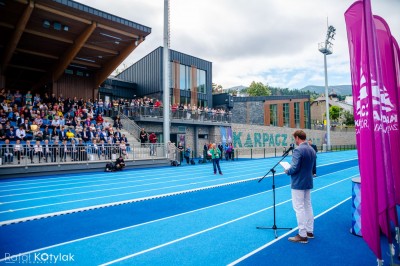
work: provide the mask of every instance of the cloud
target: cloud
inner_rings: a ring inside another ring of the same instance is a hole
[[[250,0],[204,0],[200,1],[180,0],[171,0],[170,4],[171,44],[172,49],[213,62],[213,82],[221,85],[225,88],[241,85],[247,86],[253,81],[262,82],[274,86],[294,88],[301,88],[312,83],[316,85],[324,85],[324,65],[323,56],[318,50],[318,43],[325,41],[327,21],[337,29],[334,44],[334,53],[328,56],[329,85],[351,84],[346,29],[344,19],[344,13],[354,0],[302,0]],[[127,0],[101,1],[89,0],[79,0],[81,2],[93,7],[147,26],[152,28],[152,32],[124,63],[130,65],[163,44],[163,1]],[[373,13],[383,17],[388,23],[395,37],[400,41],[400,17],[398,13],[400,6],[400,0],[372,1]]]

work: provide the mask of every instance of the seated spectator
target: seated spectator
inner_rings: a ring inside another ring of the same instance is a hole
[[[91,152],[93,154],[97,154],[99,161],[102,153],[102,152],[99,145],[98,144],[97,140],[95,138],[93,141],[92,139]]]
[[[99,114],[96,119],[96,123],[103,123],[104,121],[104,120],[101,114]]]
[[[78,156],[78,160],[81,161],[87,161],[87,151],[85,145],[83,143],[82,139],[80,139],[79,142],[78,146],[77,144]]]
[[[26,140],[26,133],[24,127],[21,125],[16,131],[16,139],[19,140]]]
[[[71,153],[70,152],[69,147],[67,143],[67,141],[65,138],[63,141],[62,139],[62,144],[60,146],[60,160],[66,162],[66,158],[67,154]]]
[[[31,163],[33,163],[34,148],[31,144],[30,140],[27,140],[25,145],[24,154],[28,158],[30,159]]]
[[[15,133],[14,128],[15,127],[11,126],[10,127],[7,133],[6,132],[7,139],[9,139],[11,141],[15,141],[17,139],[16,136],[16,131]]]
[[[58,137],[59,141],[68,140],[68,138],[65,131],[65,127],[63,126],[61,126],[61,128],[58,133]]]
[[[125,141],[121,141],[119,146],[120,150],[121,157],[122,156],[126,158],[124,159],[128,159],[129,157],[127,151],[127,147]]]
[[[123,168],[125,168],[125,163],[123,158],[121,157],[123,156],[119,156],[116,161],[115,163],[115,167],[117,171],[118,170],[122,171]]]
[[[113,125],[116,129],[120,129],[122,128],[122,124],[121,119],[119,116],[120,115],[117,115],[114,120],[114,125]]]
[[[10,140],[8,139],[6,139],[5,142],[6,143],[2,145],[1,150],[1,154],[4,158],[4,162],[7,163],[11,164],[13,161],[13,145],[10,144]]]
[[[58,129],[53,129],[52,133],[51,131],[50,140],[52,141],[56,141],[56,140],[58,141],[59,140],[59,136],[57,130]]]
[[[60,125],[59,117],[58,116],[54,116],[54,118],[51,123],[51,125],[53,128],[54,129],[58,128]]]
[[[20,139],[17,139],[16,144],[14,146],[14,155],[16,155],[18,160],[18,164],[20,164],[21,156],[23,153],[23,147],[20,142]]]
[[[6,131],[4,129],[2,124],[0,124],[0,141],[3,140],[7,139],[6,138]]]
[[[50,133],[49,128],[48,126],[44,126],[46,127],[44,128],[42,136],[45,141],[46,139],[49,140],[51,136],[51,131]]]
[[[73,140],[75,136],[75,135],[69,128],[67,132],[66,131],[66,136],[69,141]]]
[[[43,146],[42,146],[40,141],[38,140],[37,140],[35,145],[34,146],[34,155],[38,157],[38,158],[39,164],[44,155],[43,150]]]

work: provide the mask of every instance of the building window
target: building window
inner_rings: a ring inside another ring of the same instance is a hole
[[[273,126],[277,126],[278,122],[277,111],[277,104],[271,104],[270,107],[270,125]]]
[[[283,106],[283,126],[286,127],[290,127],[290,116],[289,103],[284,103]]]
[[[197,89],[198,93],[201,93],[206,94],[206,72],[203,70],[197,69]]]
[[[187,85],[186,73],[186,69],[184,65],[180,65],[180,78],[179,76],[180,84],[180,89],[183,90],[187,90],[187,87],[188,83]]]
[[[309,119],[310,104],[307,100],[307,102],[304,102],[304,119],[305,123],[304,127],[310,129],[311,127],[311,125]]]
[[[294,105],[294,110],[295,122],[295,126],[296,128],[300,128],[300,109],[299,102],[295,102]]]

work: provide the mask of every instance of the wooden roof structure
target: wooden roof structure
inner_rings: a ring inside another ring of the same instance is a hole
[[[151,32],[151,28],[139,24],[107,13],[71,0],[0,0],[0,87],[24,90],[39,88],[45,84],[54,83],[69,71],[76,71],[79,75],[91,78],[91,84],[95,90]]]

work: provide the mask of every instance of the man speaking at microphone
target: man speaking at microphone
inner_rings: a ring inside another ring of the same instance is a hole
[[[292,201],[294,212],[295,210],[299,231],[295,237],[289,237],[289,241],[303,244],[308,243],[308,238],[314,238],[314,219],[311,198],[311,190],[313,187],[313,178],[312,171],[316,156],[314,149],[306,143],[306,133],[301,130],[296,130],[293,135],[295,142],[298,147],[294,149],[290,168],[289,168],[284,172],[291,176]]]

